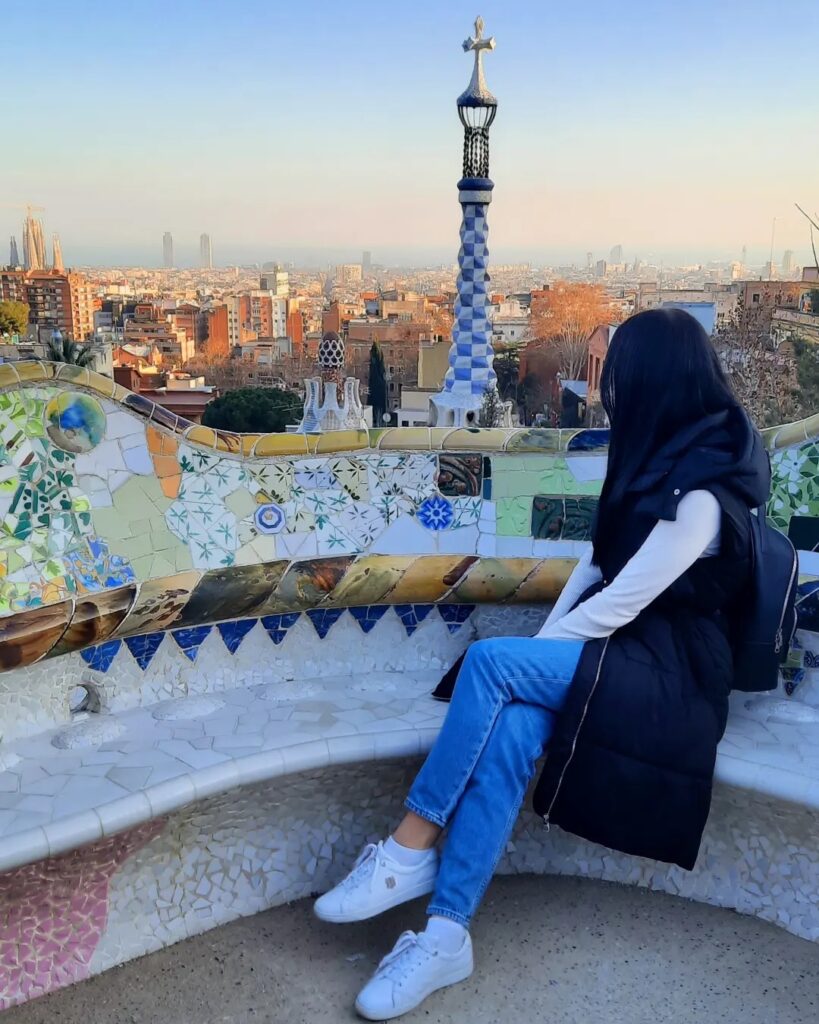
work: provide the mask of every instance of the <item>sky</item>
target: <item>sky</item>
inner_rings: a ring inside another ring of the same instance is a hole
[[[11,233],[21,242],[22,203],[40,204],[47,236],[58,231],[67,263],[160,265],[162,232],[173,232],[177,264],[196,264],[200,232],[210,232],[217,265],[275,259],[317,263],[360,259],[365,248],[381,263],[453,262],[460,214],[456,197],[463,137],[454,102],[469,80],[473,58],[460,48],[479,12],[498,46],[485,60],[486,78],[500,105],[491,133],[491,175],[496,184],[489,219],[493,261],[584,262],[587,250],[605,258],[613,245],[622,243],[626,258],[673,262],[738,258],[745,243],[751,262],[767,260],[775,217],[775,259],[788,247],[800,263],[809,260],[808,230],[793,204],[819,209],[819,145],[816,41],[819,37],[818,0],[792,0],[780,7],[763,0],[479,0],[417,0],[413,4],[370,0],[130,0],[126,5],[97,0],[42,0],[36,5],[4,2],[0,6],[7,59],[5,78],[18,86],[5,94],[0,182],[0,261]]]

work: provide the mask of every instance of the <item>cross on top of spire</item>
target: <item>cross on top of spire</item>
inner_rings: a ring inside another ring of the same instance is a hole
[[[488,89],[485,81],[482,60],[484,52],[493,50],[496,46],[494,37],[483,38],[484,24],[482,17],[478,16],[474,22],[475,34],[466,39],[462,45],[465,52],[474,51],[475,59],[472,77],[468,87],[458,100],[459,106],[494,106],[498,102]]]

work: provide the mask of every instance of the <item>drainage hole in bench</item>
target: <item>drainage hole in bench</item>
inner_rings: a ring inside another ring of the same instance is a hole
[[[99,692],[93,684],[84,683],[74,686],[69,695],[69,710],[72,716],[84,713],[99,713],[101,704]]]

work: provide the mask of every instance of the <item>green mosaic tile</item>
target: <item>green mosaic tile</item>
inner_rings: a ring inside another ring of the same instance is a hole
[[[537,539],[554,540],[560,539],[565,513],[565,508],[562,496],[538,496],[533,499],[531,527],[532,536]]]
[[[531,497],[516,497],[514,498],[503,498],[496,500],[496,536],[531,537]]]

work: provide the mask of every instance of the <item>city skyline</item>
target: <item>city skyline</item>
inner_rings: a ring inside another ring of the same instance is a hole
[[[348,262],[370,249],[375,263],[403,265],[453,262],[457,221],[450,168],[457,157],[455,98],[468,80],[470,63],[451,49],[478,12],[474,3],[417,3],[399,13],[368,0],[314,11],[246,0],[230,12],[182,1],[170,10],[151,0],[137,4],[144,21],[163,25],[160,41],[133,31],[132,14],[91,1],[71,10],[47,0],[35,16],[43,72],[26,86],[32,104],[51,102],[66,36],[80,58],[72,70],[73,98],[82,105],[105,88],[106,104],[94,101],[94,131],[79,142],[74,127],[53,123],[43,137],[31,138],[22,108],[7,111],[11,134],[25,140],[3,170],[5,200],[43,205],[46,230],[59,232],[67,265],[160,265],[162,231],[173,233],[176,266],[198,266],[203,225],[220,240],[216,265],[279,259],[299,263]],[[584,264],[587,249],[603,259],[620,243],[626,257],[658,262],[738,259],[745,244],[751,265],[768,260],[772,223],[776,217],[775,263],[790,249],[796,265],[810,259],[807,225],[792,204],[815,208],[819,140],[804,128],[813,91],[811,39],[819,25],[819,8],[810,0],[795,0],[779,23],[759,0],[692,1],[664,11],[643,0],[616,11],[600,0],[545,15],[541,3],[504,5],[496,1],[479,4],[489,30],[500,38],[491,78],[503,115],[494,131],[496,189],[490,244],[494,260]],[[180,123],[200,134],[205,158],[192,159],[176,142]],[[20,211],[1,207],[0,236],[21,235]],[[142,128],[151,140],[149,160],[138,156]],[[10,33],[23,13],[13,9],[4,16]],[[759,32],[757,13],[766,15],[766,32]]]

